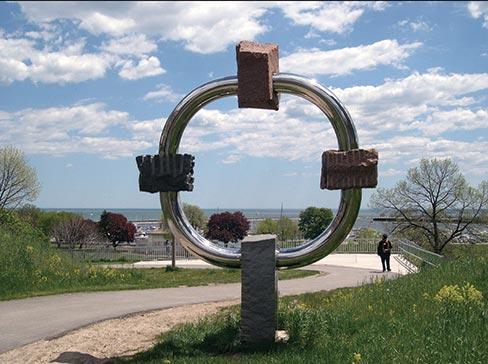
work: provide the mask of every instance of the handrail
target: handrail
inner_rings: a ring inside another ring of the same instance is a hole
[[[416,267],[419,269],[426,264],[435,267],[439,265],[444,259],[444,256],[434,253],[423,248],[413,242],[403,238],[398,241],[399,255],[401,259]]]
[[[416,273],[418,270],[418,268],[407,260],[402,259],[402,257],[398,255],[395,255],[394,258],[398,263],[408,271],[408,273]]]

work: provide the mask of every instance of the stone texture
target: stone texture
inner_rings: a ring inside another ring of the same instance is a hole
[[[279,94],[274,91],[272,78],[273,74],[279,72],[278,45],[245,41],[241,41],[236,47],[238,87],[238,108],[250,108],[279,110]]]
[[[251,239],[247,239],[241,243],[241,342],[245,344],[263,344],[275,341],[275,335],[277,324],[277,307],[278,299],[276,261],[276,237],[264,239],[257,237],[255,240]]]
[[[193,178],[194,156],[187,154],[171,154],[166,156],[155,155],[151,156],[149,155],[136,157],[137,166],[140,172],[139,179],[139,187],[141,191],[153,193],[158,192],[164,192],[193,191]]]
[[[377,184],[377,176],[378,152],[374,149],[355,149],[350,151],[335,151],[333,150],[325,151],[322,156],[322,164],[320,188],[332,190],[337,189],[362,188],[374,188]]]

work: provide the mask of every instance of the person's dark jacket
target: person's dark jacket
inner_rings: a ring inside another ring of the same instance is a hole
[[[378,244],[377,249],[377,253],[379,256],[392,254],[391,253],[392,245],[390,241],[387,239],[382,239]]]

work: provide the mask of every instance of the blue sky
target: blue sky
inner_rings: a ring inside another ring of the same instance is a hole
[[[408,169],[419,165],[420,158],[452,158],[473,188],[488,176],[488,2],[80,2],[0,2],[0,146],[12,145],[24,151],[30,164],[36,169],[42,188],[35,205],[42,208],[159,208],[159,195],[139,192],[136,155],[158,154],[158,144],[165,121],[182,97],[206,82],[237,74],[236,45],[242,40],[278,44],[280,72],[298,74],[317,81],[337,96],[352,116],[362,148],[375,148],[379,151],[378,187],[390,188],[405,177]],[[338,146],[330,123],[314,105],[293,95],[282,95],[279,111],[238,108],[236,96],[211,103],[197,113],[186,128],[178,151],[195,155],[194,191],[180,193],[181,200],[205,208],[274,208],[337,207],[340,191],[320,190],[321,153]],[[362,208],[367,208],[373,189],[363,189]]]

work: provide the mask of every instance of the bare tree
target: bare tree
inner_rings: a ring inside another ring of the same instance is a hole
[[[0,209],[8,209],[13,210],[27,201],[34,201],[37,197],[40,191],[40,187],[35,170],[29,166],[23,152],[16,148],[7,146],[0,148]]]
[[[398,231],[412,234],[422,241],[429,244],[437,254],[450,242],[457,240],[464,234],[475,233],[474,224],[481,216],[483,207],[488,203],[488,182],[482,182],[478,189],[469,186],[457,165],[449,159],[440,160],[436,159],[431,160],[421,159],[420,167],[409,169],[406,180],[398,182],[393,189],[377,189],[370,199],[370,206],[382,210],[391,221],[393,227],[392,231]]]
[[[53,229],[53,236],[58,246],[67,245],[72,249],[78,248],[81,249],[83,245],[96,243],[96,242],[101,240],[101,236],[100,236],[97,223],[91,220],[87,220],[80,218],[74,218],[72,219],[64,220],[55,225]]]

